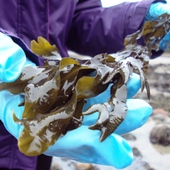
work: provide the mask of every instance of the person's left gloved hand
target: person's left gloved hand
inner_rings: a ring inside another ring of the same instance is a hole
[[[20,75],[23,68],[24,67],[32,65],[36,65],[34,63],[29,60],[26,56],[24,51],[20,46],[13,42],[13,40],[8,36],[0,32],[0,40],[1,38],[0,45],[0,83],[3,82],[12,82],[16,80]],[[5,90],[1,91],[0,92],[0,98],[1,102],[0,113],[0,119],[4,124],[6,128],[13,136],[17,137],[19,136],[17,128],[18,130],[20,127],[19,125],[13,122],[12,113],[13,110],[10,110],[9,117],[8,116],[8,109],[10,109],[15,106],[15,108],[19,108],[17,109],[20,110],[20,108],[16,106],[22,101],[23,97],[20,95],[14,95]],[[12,122],[14,123],[8,123],[8,121]],[[22,115],[23,114],[21,114],[20,119]],[[13,101],[17,100],[16,101],[16,102]],[[14,129],[16,130],[11,130]]]
[[[65,136],[59,138],[57,142],[52,146],[51,145],[44,154],[52,156],[64,157],[83,162],[90,163],[100,164],[113,166],[117,168],[123,168],[129,165],[133,160],[133,155],[132,150],[128,143],[121,136],[117,135],[129,132],[141,126],[145,123],[152,112],[151,106],[142,100],[136,99],[128,99],[127,104],[128,110],[125,119],[122,123],[117,129],[116,132],[107,137],[103,142],[99,142],[100,135],[100,131],[96,130],[91,130],[87,127],[95,122],[98,116],[94,114],[89,116],[85,116],[83,123],[83,125],[76,129],[68,132]],[[18,105],[23,99],[23,95],[14,95],[7,91],[4,90],[0,92],[1,105],[0,110],[0,118],[7,130],[14,136],[18,138],[22,131],[23,127],[20,125],[15,123],[13,119],[12,112],[14,111],[19,119],[21,119],[24,107],[18,107]],[[0,69],[0,79],[6,82],[10,82],[15,80],[19,75],[24,65],[30,65],[34,64],[27,60],[25,55],[19,47],[8,38],[9,42],[4,44],[11,44],[11,47],[7,49],[6,48],[2,49],[6,54],[10,54],[10,56],[6,55],[7,57],[3,58],[3,62],[0,61],[0,65],[2,69]],[[137,92],[140,87],[140,77],[133,73],[127,85],[128,91],[128,97],[130,98]],[[106,101],[110,93],[108,88],[107,91],[95,98],[88,100],[88,105],[98,102],[102,103]],[[18,62],[15,53],[17,51],[21,51],[19,52],[21,62]],[[5,69],[12,72],[12,74],[5,74]],[[10,53],[10,50],[13,49],[17,50]],[[17,69],[10,69],[15,67]],[[0,43],[0,48],[2,47]]]
[[[165,3],[161,2],[156,2],[152,4],[151,5],[148,12],[147,13],[146,18],[145,16],[146,21],[150,21],[154,19],[154,20],[158,20],[158,17],[163,14],[165,13],[170,14],[170,1],[168,0],[167,3],[163,2]],[[170,49],[170,31],[169,31],[164,38],[160,41],[160,45],[159,49],[164,51]]]

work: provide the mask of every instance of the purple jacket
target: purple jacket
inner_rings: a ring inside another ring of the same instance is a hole
[[[124,38],[128,35],[133,33],[139,29],[144,22],[145,15],[151,3],[156,0],[142,0],[141,2],[131,3],[124,3],[108,8],[102,8],[100,0],[79,0],[77,3],[77,0],[47,0],[42,2],[42,0],[30,1],[20,1],[12,0],[7,4],[0,0],[0,5],[1,9],[0,16],[3,20],[1,18],[0,26],[2,29],[7,30],[21,38],[29,46],[32,39],[36,40],[39,35],[45,38],[53,44],[56,44],[60,51],[62,57],[68,57],[67,50],[68,49],[75,51],[81,54],[89,55],[93,56],[103,52],[112,53],[122,49],[123,47]]]
[[[68,56],[67,51],[69,49],[82,54],[93,56],[103,52],[112,53],[122,49],[123,47],[124,38],[128,35],[133,33],[139,29],[143,25],[145,16],[151,3],[157,0],[142,0],[141,2],[129,3],[124,3],[108,8],[102,8],[101,5],[100,0],[48,0],[44,1],[40,0],[33,1],[33,0],[11,0],[6,3],[4,1],[0,1],[0,27],[1,31],[11,36],[15,42],[19,44],[25,51],[28,57],[37,64],[40,64],[39,59],[28,50],[21,40],[22,40],[27,44],[28,48],[31,40],[36,40],[39,35],[45,38],[51,43],[56,44],[63,58]],[[0,125],[0,168],[20,169],[29,170],[34,170],[36,165],[36,158],[28,157],[25,156],[19,152],[16,146],[17,144],[13,137],[6,132],[1,122]]]

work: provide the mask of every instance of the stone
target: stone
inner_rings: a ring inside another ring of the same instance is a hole
[[[170,144],[170,124],[160,124],[156,125],[151,131],[150,136],[150,142],[154,144],[159,144],[165,146],[169,146]]]
[[[152,116],[153,120],[157,121],[158,122],[164,122],[165,120],[165,116],[161,114],[155,114],[153,115]]]
[[[60,164],[55,163],[54,165],[53,163],[50,169],[51,170],[63,170]]]
[[[142,157],[142,155],[138,148],[134,147],[131,149],[133,150],[133,154],[137,157]]]
[[[82,163],[77,163],[76,166],[76,170],[93,170],[93,165],[92,164]]]
[[[135,141],[136,139],[136,138],[133,134],[129,133],[121,135],[124,139],[131,141]]]
[[[169,116],[168,113],[169,112],[161,108],[157,108],[153,110],[153,115],[159,114],[163,115],[167,117]]]

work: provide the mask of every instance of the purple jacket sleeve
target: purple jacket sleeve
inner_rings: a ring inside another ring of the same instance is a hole
[[[128,35],[133,33],[140,29],[144,22],[145,16],[149,8],[151,3],[156,2],[155,0],[143,0],[139,2],[127,2],[107,8],[103,8],[99,0],[80,0],[77,6],[72,26],[67,43],[69,48],[70,49],[79,53],[88,55],[93,56],[97,54],[105,52],[109,53],[113,53],[121,50],[124,46],[124,38]],[[163,51],[154,52],[154,56],[160,55]],[[161,1],[164,2],[164,0]]]

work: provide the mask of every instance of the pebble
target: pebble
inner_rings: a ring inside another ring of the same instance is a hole
[[[156,114],[152,116],[153,120],[157,121],[158,122],[164,122],[165,120],[165,116],[161,114]]]
[[[138,148],[134,147],[131,149],[133,150],[133,154],[138,157],[142,157],[142,155]]]
[[[51,169],[49,170],[63,170],[62,167],[62,165],[55,163],[55,165],[52,164]]]
[[[162,108],[157,108],[153,110],[153,115],[159,114],[164,116],[169,117],[168,111],[167,111]]]
[[[136,139],[136,138],[133,134],[130,133],[121,135],[124,139],[131,141],[135,141]]]
[[[170,124],[159,124],[155,126],[152,130],[150,134],[150,139],[151,143],[155,144],[159,144],[165,146],[169,146],[170,144]]]
[[[76,170],[93,170],[93,165],[91,164],[81,163],[77,163],[76,166]]]

